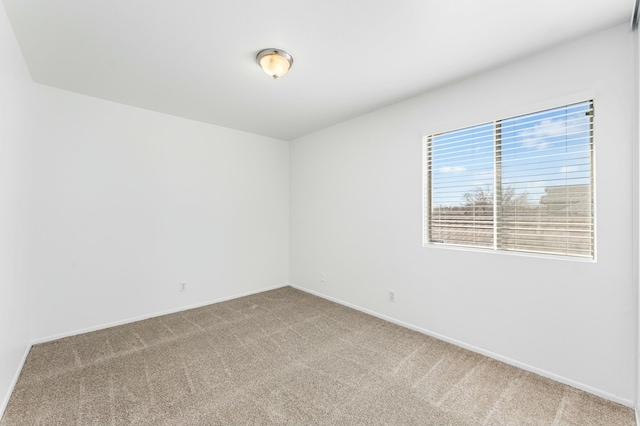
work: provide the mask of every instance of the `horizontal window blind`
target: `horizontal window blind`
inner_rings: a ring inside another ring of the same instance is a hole
[[[425,183],[425,242],[583,257],[594,257],[593,134],[593,101],[579,103],[425,137],[424,145]]]
[[[494,181],[494,127],[491,123],[436,135],[428,137],[428,151],[427,168],[430,179],[430,241],[434,242],[481,247],[494,247],[494,213],[493,203]]]

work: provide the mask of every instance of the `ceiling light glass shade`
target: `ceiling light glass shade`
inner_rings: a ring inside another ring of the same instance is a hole
[[[286,74],[289,70],[293,63],[293,57],[284,51],[277,49],[264,49],[258,53],[256,59],[261,68],[263,69],[266,74],[276,79]]]

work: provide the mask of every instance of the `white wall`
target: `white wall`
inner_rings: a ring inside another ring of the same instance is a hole
[[[24,134],[31,97],[30,78],[2,5],[0,5],[0,254],[0,417],[8,400],[10,390],[29,344],[28,286],[24,272],[26,228],[24,221],[25,207],[25,196],[28,186],[25,175],[25,157],[28,150]]]
[[[4,10],[0,7],[0,230],[0,416],[30,343],[267,289],[288,284],[289,182],[289,142],[278,140],[129,107],[36,84],[32,82]],[[188,291],[178,292],[178,283],[187,282]]]
[[[625,24],[352,120],[291,142],[291,262],[290,279],[292,284],[399,321],[630,405],[635,405],[635,306],[632,271],[632,193],[633,53],[632,36]],[[422,136],[430,132],[445,131],[554,105],[571,99],[581,91],[595,95],[597,199],[597,263],[538,257],[422,247]],[[396,303],[387,302],[387,289],[396,291]],[[327,283],[320,282],[320,272],[326,273]]]
[[[32,117],[36,153],[32,161],[35,218],[30,264],[33,268],[33,339],[38,340],[82,330],[288,284],[288,204],[289,146],[287,142],[138,109],[36,84],[40,97],[38,110]],[[180,293],[177,286],[186,281],[189,290]]]

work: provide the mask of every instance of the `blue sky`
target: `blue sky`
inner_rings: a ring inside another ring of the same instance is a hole
[[[501,120],[502,174],[503,189],[507,187],[513,188],[517,194],[526,193],[530,202],[535,205],[545,193],[545,188],[551,186],[586,184],[590,183],[591,167],[590,142],[590,117],[585,114],[591,109],[590,101],[508,119]],[[464,205],[463,193],[481,189],[493,193],[494,169],[494,139],[495,123],[488,123],[463,129],[432,135],[432,180],[436,188],[433,194],[432,207]]]

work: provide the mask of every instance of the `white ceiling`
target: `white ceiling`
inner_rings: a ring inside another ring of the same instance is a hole
[[[2,0],[34,81],[100,98],[240,130],[290,140],[465,77],[598,30],[630,20],[634,0],[315,0]],[[294,56],[294,64],[288,75],[275,81],[259,70],[254,57],[259,50],[272,47],[284,49]]]

